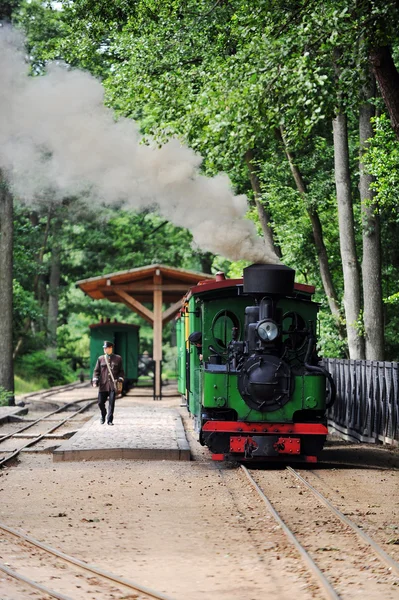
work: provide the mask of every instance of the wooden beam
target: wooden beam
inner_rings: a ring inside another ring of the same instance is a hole
[[[115,294],[122,299],[123,303],[145,319],[148,322],[152,325],[154,324],[154,313],[144,306],[144,305],[122,290],[115,290]]]
[[[151,292],[155,290],[159,290],[163,292],[178,292],[184,294],[187,292],[190,286],[182,284],[141,284],[139,282],[135,283],[120,284],[109,286],[105,286],[102,288],[98,288],[102,291],[117,290],[122,290],[128,292]]]
[[[153,358],[155,362],[155,399],[161,399],[161,388],[162,384],[161,379],[162,344],[162,309],[163,295],[161,289],[154,289],[153,294],[153,310],[154,314],[153,329]],[[159,286],[162,282],[162,276],[160,270],[156,268],[154,275],[154,286]]]
[[[182,306],[182,301],[180,298],[180,300],[173,304],[167,309],[163,312],[162,317],[162,322],[163,326],[173,318],[181,308]]]

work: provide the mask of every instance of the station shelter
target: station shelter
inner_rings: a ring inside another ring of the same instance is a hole
[[[106,299],[112,302],[122,303],[145,319],[153,328],[153,357],[155,368],[155,399],[161,399],[162,334],[164,325],[174,318],[182,306],[182,299],[190,287],[197,285],[199,281],[215,279],[213,275],[157,264],[156,264],[90,278],[76,282],[76,286],[93,299]]]

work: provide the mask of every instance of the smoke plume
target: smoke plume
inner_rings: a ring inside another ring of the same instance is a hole
[[[228,178],[223,174],[210,178],[200,175],[198,169],[201,163],[201,157],[175,139],[170,141],[160,148],[140,144],[140,135],[136,122],[123,118],[115,122],[113,112],[103,106],[103,89],[100,83],[88,73],[58,65],[51,65],[46,76],[28,78],[22,38],[8,26],[0,26],[0,166],[9,181],[13,192],[27,202],[33,202],[51,189],[52,200],[61,200],[66,196],[77,195],[86,197],[88,201],[108,204],[124,202],[127,207],[137,210],[156,205],[159,213],[176,225],[186,227],[192,232],[195,244],[201,248],[221,255],[233,260],[243,259],[255,262],[276,262],[276,258],[257,235],[254,224],[244,217],[247,210],[247,197],[234,195]]]

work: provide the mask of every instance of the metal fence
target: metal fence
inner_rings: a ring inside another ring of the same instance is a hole
[[[338,432],[344,439],[355,440],[370,443],[376,443],[380,442],[388,444],[399,445],[399,380],[398,363],[388,362],[357,360],[324,359],[323,364],[333,377],[337,387],[337,397],[335,403],[328,413],[328,424]]]

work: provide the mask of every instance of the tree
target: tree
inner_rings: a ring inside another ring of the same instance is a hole
[[[363,251],[362,268],[364,307],[363,316],[365,336],[365,357],[369,360],[383,360],[385,352],[384,343],[384,324],[382,293],[382,264],[379,209],[373,188],[373,177],[367,172],[363,159],[374,133],[372,122],[375,115],[375,108],[372,103],[375,96],[375,83],[370,73],[368,83],[364,89],[364,104],[360,107],[359,120],[359,135],[360,149],[359,168],[360,174],[359,185],[362,213]]]
[[[360,280],[355,242],[354,219],[352,202],[351,181],[349,166],[349,156],[346,115],[341,113],[337,115],[333,122],[335,157],[335,177],[337,192],[337,199],[339,223],[340,244],[345,288],[344,297],[344,303],[349,351],[350,358],[357,359],[364,358],[364,348],[361,327],[361,295]]]
[[[2,317],[0,320],[0,354],[2,358],[0,362],[0,388],[12,393],[8,404],[14,405],[14,395],[13,342],[12,318],[13,296],[13,255],[12,251],[13,245],[13,199],[3,175],[0,170],[0,278],[1,282],[0,289],[0,305],[2,308]]]
[[[160,144],[172,135],[178,135],[204,157],[202,171],[210,175],[222,170],[228,173],[238,192],[249,194],[249,215],[257,221],[271,248],[279,246],[304,279],[322,280],[339,328],[339,299],[345,272],[345,305],[353,295],[352,308],[347,316],[352,356],[361,356],[362,307],[357,258],[360,253],[360,238],[355,235],[356,224],[360,223],[359,198],[356,188],[359,183],[363,200],[370,195],[365,178],[358,179],[354,157],[360,145],[362,153],[367,141],[362,133],[359,143],[358,121],[360,112],[364,123],[362,90],[366,68],[375,49],[398,43],[394,22],[398,9],[394,0],[382,4],[375,0],[326,2],[260,2],[250,5],[234,0],[230,2],[145,0],[132,3],[77,0],[64,3],[65,11],[58,15],[60,28],[58,38],[39,50],[47,56],[64,57],[70,64],[84,66],[103,78],[108,103],[118,114],[139,119],[144,135],[155,135]],[[331,168],[326,158],[321,173],[313,168],[321,163],[321,149],[316,147],[322,138],[329,158],[332,141],[327,129],[334,118],[336,172],[344,268],[338,268],[336,260],[336,221],[330,194]],[[377,262],[369,263],[367,257],[377,256],[370,248],[369,225],[364,227],[363,269],[363,288],[366,292],[374,284],[371,275],[380,269]],[[276,150],[275,129],[284,130],[286,162],[284,171],[281,164],[281,148]],[[337,107],[337,87],[333,58],[336,51],[340,52],[338,89],[340,101]],[[34,19],[30,19],[28,29],[30,38],[40,39]],[[364,323],[366,339],[371,340],[372,322],[365,317]],[[372,218],[375,213],[372,208],[365,220],[373,227]],[[378,245],[378,229],[374,227],[374,242]],[[290,169],[292,181],[288,184],[286,171]],[[362,201],[363,215],[369,204]],[[292,192],[294,180],[298,192]],[[381,91],[385,81],[380,76]],[[320,276],[316,267],[319,258]],[[323,236],[323,228],[330,234]]]
[[[309,219],[311,223],[314,241],[315,246],[319,263],[320,274],[323,284],[324,291],[326,295],[330,310],[335,320],[341,339],[345,339],[345,333],[342,324],[342,319],[340,311],[338,296],[335,288],[329,263],[328,255],[324,239],[322,224],[317,210],[314,205],[308,201],[307,197],[308,193],[306,184],[292,153],[290,152],[282,130],[280,135],[294,180],[299,193],[303,199],[306,206]]]
[[[48,304],[47,327],[47,343],[48,353],[50,357],[56,359],[57,355],[57,332],[59,308],[60,285],[61,277],[61,242],[60,237],[62,222],[58,216],[54,219],[52,237],[53,242],[51,247],[50,272],[48,291]]]

